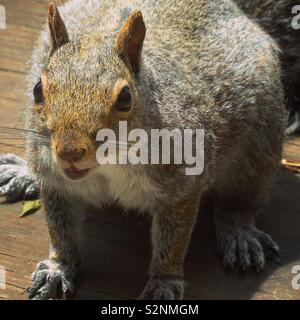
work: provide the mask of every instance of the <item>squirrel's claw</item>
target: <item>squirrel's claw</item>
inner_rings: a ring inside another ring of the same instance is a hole
[[[61,265],[50,260],[46,260],[39,263],[36,270],[32,275],[32,283],[31,287],[26,290],[30,299],[36,300],[63,299],[68,299],[72,297],[74,293],[74,289],[73,282],[68,278],[72,278],[68,272],[65,266]]]
[[[26,166],[26,161],[20,157],[17,156],[13,154],[8,153],[10,154],[5,154],[0,156],[0,165],[7,164],[13,164],[22,166]]]
[[[180,300],[183,298],[184,286],[184,282],[183,280],[175,279],[151,279],[153,280],[149,280],[149,281],[140,297],[141,300]]]
[[[262,270],[265,264],[265,259],[278,259],[279,255],[279,248],[269,235],[255,228],[252,228],[248,230],[240,228],[232,230],[227,230],[227,232],[222,231],[217,234],[219,250],[223,257],[223,265],[227,268],[232,268],[237,265],[245,271],[251,267],[258,271]]]
[[[31,182],[26,189],[24,193],[24,197],[23,198],[24,200],[37,199],[39,196],[39,187],[37,183],[37,181],[33,180],[35,181],[31,181]]]
[[[39,188],[35,176],[31,174],[27,166],[26,161],[12,154],[7,154],[0,157],[0,197],[4,199],[4,202],[14,202],[20,200],[36,199],[39,195]]]

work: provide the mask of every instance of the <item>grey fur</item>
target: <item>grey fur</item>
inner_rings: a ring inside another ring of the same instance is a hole
[[[299,5],[299,1],[295,0],[235,0],[236,3],[248,14],[250,18],[255,19],[276,41],[281,49],[281,53],[280,57],[282,65],[282,75],[285,91],[286,106],[290,109],[296,109],[300,110],[300,54],[300,35],[299,30],[292,29],[292,19],[296,16],[292,14],[292,8],[297,5]]]

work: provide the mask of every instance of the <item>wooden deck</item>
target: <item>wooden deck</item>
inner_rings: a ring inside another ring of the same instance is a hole
[[[201,212],[186,261],[185,270],[188,287],[186,291],[186,299],[300,299],[300,292],[292,288],[291,283],[293,276],[292,267],[300,263],[300,180],[296,175],[283,170],[280,180],[277,184],[278,188],[274,190],[270,207],[270,215],[260,220],[261,227],[272,234],[281,247],[281,262],[270,262],[262,273],[253,272],[229,271],[223,270],[217,252],[213,229],[211,206],[209,202],[205,203]],[[101,299],[106,298],[117,299],[136,298],[143,288],[146,281],[147,267],[150,260],[150,244],[149,221],[145,218],[135,216],[125,217],[116,209],[109,209],[102,214],[90,212],[85,222],[84,235],[81,246],[83,258],[83,264],[77,280],[78,286],[77,299]],[[47,0],[2,0],[0,4],[5,6],[7,15],[7,29],[0,32],[0,126],[22,127],[21,110],[24,103],[24,81],[27,69],[26,64],[42,25],[45,21]],[[38,261],[47,257],[48,249],[48,236],[42,212],[20,219],[18,215],[22,204],[0,205],[0,266],[5,267],[7,275],[7,290],[0,290],[0,299],[26,299],[25,289],[29,286],[31,273]],[[300,161],[300,137],[295,137],[288,140],[285,146],[284,157],[294,161]],[[22,141],[12,141],[6,136],[0,133],[0,154],[10,152],[23,153]]]

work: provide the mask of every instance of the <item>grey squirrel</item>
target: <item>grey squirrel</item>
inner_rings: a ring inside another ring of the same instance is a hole
[[[33,53],[28,80],[31,101],[26,111],[26,126],[28,130],[27,159],[30,169],[22,159],[12,155],[5,155],[0,158],[0,193],[10,201],[34,196],[40,192],[51,239],[49,259],[40,262],[32,276],[29,297],[35,299],[49,299],[72,296],[75,290],[74,279],[80,258],[77,246],[82,217],[87,206],[92,205],[101,209],[104,205],[116,202],[124,208],[146,212],[153,218],[152,233],[153,253],[148,280],[140,299],[182,299],[184,292],[183,263],[198,212],[200,201],[207,192],[213,192],[217,244],[225,267],[234,267],[262,269],[267,258],[275,258],[278,254],[278,246],[269,235],[255,227],[256,216],[263,211],[270,184],[280,162],[284,127],[284,91],[281,79],[280,51],[277,42],[231,0],[132,0],[90,0],[86,1],[70,0],[58,9],[52,2],[49,6],[48,26],[42,33],[37,47]],[[127,120],[129,128],[158,129],[205,129],[205,167],[202,175],[186,176],[180,165],[99,165],[96,160],[96,132],[103,128],[117,129],[120,120]]]

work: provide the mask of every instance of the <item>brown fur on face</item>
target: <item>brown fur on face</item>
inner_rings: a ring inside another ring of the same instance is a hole
[[[87,162],[95,162],[96,150],[98,146],[95,140],[97,131],[104,128],[111,128],[117,133],[119,120],[130,120],[133,128],[135,122],[140,124],[140,100],[134,82],[135,75],[131,72],[137,72],[143,42],[145,34],[145,26],[140,12],[135,12],[128,18],[119,34],[116,45],[106,42],[101,35],[84,35],[78,39],[69,40],[68,33],[61,17],[56,7],[50,4],[49,9],[49,24],[52,46],[50,61],[47,68],[41,76],[44,100],[43,104],[34,106],[40,118],[51,134],[52,151],[55,158],[63,167],[67,167],[67,162],[59,158],[58,154],[63,154],[63,150],[85,150],[85,156],[78,162],[79,166],[87,166]],[[131,109],[127,111],[121,111],[116,108],[119,95],[125,86],[129,87],[132,99]]]
[[[59,150],[65,149],[72,150],[85,149],[85,155],[77,165],[84,167],[88,166],[87,162],[95,164],[96,149],[99,145],[96,141],[96,134],[100,129],[107,128],[112,128],[117,134],[118,128],[118,124],[120,120],[129,120],[136,117],[140,108],[139,103],[139,99],[132,81],[128,76],[128,80],[121,78],[117,79],[115,83],[108,87],[101,83],[90,91],[88,87],[85,88],[84,94],[78,94],[74,95],[65,88],[58,87],[54,79],[49,77],[49,71],[46,77],[45,73],[42,78],[44,88],[44,109],[42,114],[44,118],[45,123],[52,134],[52,150],[55,158],[58,159]],[[119,111],[116,107],[119,95],[122,90],[125,86],[129,86],[132,97],[132,104],[131,109],[127,112]],[[65,168],[67,163],[59,158],[59,163]],[[98,117],[90,114],[92,110],[98,113]],[[60,101],[59,105],[54,102]],[[85,85],[81,84],[81,88]],[[84,114],[81,110],[85,110]]]

